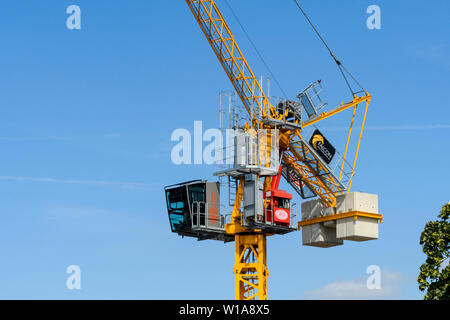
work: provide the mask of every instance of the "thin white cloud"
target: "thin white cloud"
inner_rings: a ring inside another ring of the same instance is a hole
[[[58,229],[70,232],[78,232],[98,234],[100,232],[108,232],[119,233],[123,232],[129,234],[131,231],[135,236],[137,232],[142,232],[151,227],[155,230],[156,234],[162,233],[165,228],[161,228],[165,224],[157,224],[151,216],[144,212],[122,211],[117,211],[103,208],[85,207],[52,206],[45,209],[43,217],[45,220],[58,225]]]
[[[410,125],[390,126],[369,126],[365,129],[370,130],[386,131],[407,130],[427,130],[446,129],[450,129],[450,125],[436,124],[432,125]]]
[[[366,282],[367,278],[360,278],[348,280],[339,280],[328,284],[321,288],[308,291],[303,294],[302,298],[306,299],[325,300],[359,300],[382,299],[393,299],[399,297],[401,285],[403,281],[403,277],[398,273],[386,271],[382,271],[381,278],[381,289],[368,289]]]
[[[421,130],[419,131],[428,130],[441,130],[450,129],[450,124],[433,124],[429,125],[405,125],[383,126],[368,126],[364,128],[364,130],[373,131],[414,131]],[[328,127],[323,130],[332,131],[347,131],[350,129],[347,127]],[[354,128],[353,131],[359,131],[359,128]]]
[[[450,63],[448,57],[450,53],[450,46],[443,44],[418,43],[420,44],[416,43],[413,48],[409,52],[419,59],[427,61],[432,63],[436,65],[442,66],[450,70]]]
[[[61,184],[84,185],[111,186],[116,186],[124,188],[141,188],[152,187],[148,184],[129,182],[118,182],[95,180],[78,180],[68,179],[46,178],[34,177],[12,176],[0,176],[0,181],[30,182],[43,183],[56,183]]]
[[[123,136],[121,134],[113,133],[109,133],[110,134],[87,135],[62,136],[0,136],[0,141],[70,141],[74,140],[93,139],[108,139],[119,138]]]

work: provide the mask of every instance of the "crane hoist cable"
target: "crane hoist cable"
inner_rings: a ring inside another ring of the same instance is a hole
[[[300,5],[298,1],[297,0],[293,0],[301,12],[307,20],[321,41],[325,46],[336,63],[348,87],[352,94],[352,96],[356,96],[356,94],[362,92],[366,92],[366,91],[362,86],[356,79],[345,67],[330,48],[309,17]],[[347,73],[353,80],[361,89],[362,91],[355,92],[352,88],[345,73]]]
[[[234,17],[243,31],[246,37],[256,52],[258,56],[268,71],[283,95],[284,95],[285,99],[288,99],[287,95],[281,86],[268,64],[265,60],[246,30],[235,12],[227,0],[224,0],[225,4],[227,5],[231,12]]]

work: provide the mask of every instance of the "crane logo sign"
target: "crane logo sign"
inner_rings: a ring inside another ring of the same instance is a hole
[[[336,150],[331,144],[323,135],[320,131],[316,129],[313,134],[309,142],[309,143],[324,161],[328,164],[331,162],[336,152]]]
[[[275,212],[275,216],[278,220],[285,221],[289,221],[289,216],[287,211],[283,209],[277,209]]]
[[[318,150],[318,145],[319,143],[323,145],[324,143],[324,137],[319,134],[315,134],[312,138],[312,144],[315,149]]]

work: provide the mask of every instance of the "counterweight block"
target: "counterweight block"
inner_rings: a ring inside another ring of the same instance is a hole
[[[378,196],[374,194],[370,194],[358,192],[353,192],[337,196],[337,204],[335,208],[326,207],[319,198],[302,203],[302,220],[298,225],[302,230],[302,239],[303,245],[322,247],[330,247],[344,244],[344,240],[357,241],[365,241],[378,239],[379,235],[378,231],[379,221],[382,222],[382,215],[378,213]]]

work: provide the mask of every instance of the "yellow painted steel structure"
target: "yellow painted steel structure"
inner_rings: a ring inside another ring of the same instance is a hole
[[[213,0],[185,0],[240,98],[250,117],[252,128],[274,128],[269,122],[263,120],[271,119],[283,121],[287,114],[279,114],[266,96],[243,54],[236,42],[230,29],[216,4]],[[226,233],[235,235],[235,263],[234,270],[236,282],[236,299],[267,299],[267,282],[268,272],[266,262],[266,234],[261,230],[247,230],[241,224],[239,211],[242,199],[243,182],[241,179],[233,208],[232,221],[225,227]],[[290,166],[302,178],[302,182],[322,200],[328,207],[334,207],[336,203],[336,196],[348,191],[349,187],[344,187],[334,175],[322,175],[329,169],[319,160],[317,155],[305,149],[300,129],[281,129],[279,137],[280,148],[283,152],[283,163]],[[354,96],[352,101],[345,103],[330,111],[322,113],[299,124],[298,128],[310,126],[354,106],[354,113],[360,103],[366,102],[365,118],[371,97],[366,91],[363,96]],[[353,176],[364,124],[363,120],[351,175]],[[354,115],[351,124],[343,164],[346,160],[350,137],[353,127]],[[270,184],[270,178],[265,177],[265,192]],[[351,186],[352,177],[348,185]]]
[[[262,233],[257,233],[253,234],[239,234],[235,235],[235,264],[234,268],[235,280],[235,300],[250,300],[254,299],[265,300],[267,299],[267,278],[269,274],[267,266],[266,245],[266,235]]]
[[[298,230],[302,227],[314,224],[319,223],[330,221],[334,221],[339,219],[343,219],[351,217],[353,217],[355,221],[360,217],[365,217],[379,220],[381,224],[383,220],[383,218],[382,214],[369,213],[365,212],[356,211],[352,211],[350,212],[340,213],[311,219],[298,222]]]

